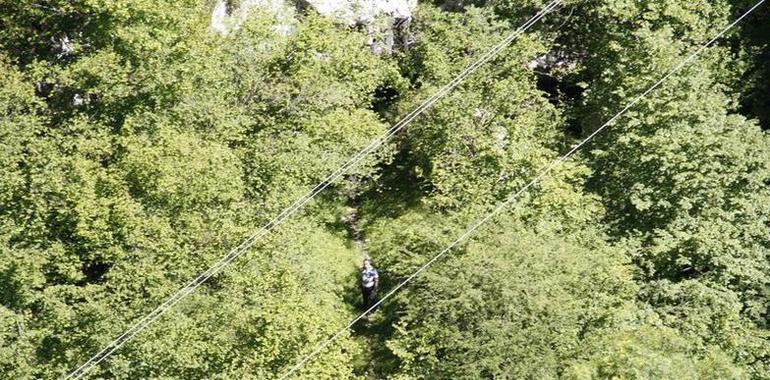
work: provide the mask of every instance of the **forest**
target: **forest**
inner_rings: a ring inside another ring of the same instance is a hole
[[[547,0],[407,0],[403,9],[344,19],[342,14],[399,3],[394,0],[0,0],[0,375],[0,379],[59,379],[67,376],[318,184],[328,186],[289,218],[80,377],[88,379],[520,379],[770,379],[770,4],[762,4],[519,197],[509,198],[553,162],[599,128],[674,67],[759,3],[755,0],[562,0],[553,10],[391,138],[331,182],[325,179],[548,4]],[[359,285],[362,259],[370,257],[378,273],[381,298],[505,200],[505,208],[349,328],[344,327],[364,311]],[[290,375],[286,372],[340,329],[344,332]]]

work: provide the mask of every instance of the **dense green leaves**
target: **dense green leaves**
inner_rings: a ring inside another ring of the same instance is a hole
[[[362,48],[363,37],[312,16],[292,36],[251,32],[274,22],[264,15],[239,33],[226,37],[210,36],[203,23],[203,8],[170,3],[120,3],[67,4],[67,11],[77,15],[98,12],[97,29],[79,34],[84,26],[67,18],[76,49],[64,59],[53,54],[10,50],[3,64],[2,121],[3,198],[1,282],[3,311],[3,362],[3,372],[18,378],[55,378],[76,367],[184,283],[195,276],[300,193],[305,191],[385,128],[369,107],[375,88],[397,75],[391,65]],[[367,160],[309,213],[306,220],[267,245],[258,247],[243,271],[214,278],[193,297],[93,373],[111,378],[277,376],[301,353],[352,314],[342,298],[357,255],[346,246],[335,225],[340,202],[366,184],[376,163],[387,158],[387,153]],[[346,377],[355,346],[344,342],[303,373],[331,378]],[[12,44],[36,33],[18,22],[18,31],[3,41]],[[250,56],[252,66],[242,66],[245,51],[264,48],[264,57]],[[37,14],[32,6],[22,11]]]
[[[400,374],[409,378],[499,378],[554,377],[563,372],[565,363],[583,351],[584,337],[612,327],[631,308],[626,302],[635,289],[620,256],[607,248],[593,249],[560,240],[550,234],[532,234],[514,226],[507,220],[496,223],[505,233],[486,234],[461,252],[456,252],[420,279],[400,298],[404,305],[396,326],[396,334],[387,344],[401,360]]]
[[[767,327],[770,240],[770,221],[768,211],[770,173],[769,138],[754,123],[733,112],[735,104],[725,83],[735,65],[725,50],[718,47],[708,50],[702,59],[679,73],[610,128],[592,147],[590,161],[595,170],[590,185],[602,198],[608,213],[606,220],[612,235],[628,244],[630,253],[640,269],[641,299],[653,306],[667,326],[674,327],[702,351],[711,343],[718,344],[738,361],[754,365],[748,372],[754,375],[764,372],[767,362],[761,330]],[[643,24],[633,31],[635,39],[608,38],[595,56],[586,60],[587,71],[596,70],[596,85],[590,88],[580,109],[585,133],[590,132],[617,109],[664,73],[693,48],[688,40],[703,41],[705,29],[687,12],[679,12],[669,28],[654,28]],[[701,23],[724,19],[712,14],[703,14]],[[757,338],[759,343],[746,343]]]
[[[389,56],[372,54],[362,27],[341,26],[307,9],[285,18],[257,10],[225,36],[209,31],[210,2],[76,0],[0,3],[0,323],[0,378],[56,378],[71,371],[387,130],[547,2],[539,1],[421,2],[403,35],[406,44]],[[387,302],[370,318],[344,334],[297,373],[297,378],[571,378],[763,379],[770,370],[770,138],[765,131],[767,30],[759,14],[734,35],[714,46],[634,107],[582,151],[530,189]],[[88,374],[94,378],[275,378],[355,316],[360,305],[355,271],[362,255],[371,255],[382,275],[382,292],[406,278],[575,142],[595,129],[748,6],[748,1],[687,2],[570,0],[418,118],[390,142],[350,169],[300,212]]]
[[[572,379],[615,378],[642,379],[662,378],[671,379],[741,379],[750,378],[746,372],[733,364],[728,356],[717,347],[711,346],[706,353],[692,352],[692,345],[671,329],[658,327],[645,326],[637,329],[602,336],[600,340],[587,344],[583,351],[589,357],[575,361],[565,373],[565,378]]]

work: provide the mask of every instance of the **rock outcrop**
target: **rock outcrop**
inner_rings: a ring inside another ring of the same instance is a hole
[[[234,6],[232,0],[218,0],[212,13],[211,27],[213,31],[224,34],[239,27],[251,13],[258,10],[276,16],[276,30],[280,33],[291,33],[291,26],[297,12],[311,10],[323,16],[328,17],[343,25],[363,29],[368,36],[367,43],[376,53],[390,54],[396,46],[407,46],[411,43],[408,31],[413,12],[417,5],[417,0],[301,0],[290,3],[286,0],[242,0]]]
[[[294,7],[288,5],[285,0],[240,0],[235,6],[232,0],[217,0],[214,8],[212,12],[211,28],[215,33],[226,34],[232,30],[238,29],[242,23],[246,20],[250,13],[257,11],[263,12],[275,16],[276,20],[276,31],[280,33],[291,33],[294,16]]]

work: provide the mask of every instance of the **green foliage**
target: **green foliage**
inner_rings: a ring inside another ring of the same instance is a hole
[[[362,48],[363,35],[341,30],[318,15],[308,15],[290,36],[275,35],[270,24],[261,19],[254,20],[229,38],[233,39],[231,47],[233,62],[230,80],[235,84],[237,106],[245,109],[253,121],[247,134],[248,138],[238,149],[248,175],[246,179],[249,195],[269,209],[268,215],[278,212],[278,208],[289,204],[336,169],[374,138],[385,132],[386,126],[369,107],[374,100],[375,88],[399,81],[395,67]],[[387,148],[360,162],[337,187],[345,197],[360,191],[375,174],[375,166],[389,157],[390,153]]]
[[[249,255],[247,264],[216,278],[172,312],[145,335],[140,337],[103,366],[103,376],[125,378],[167,377],[211,377],[224,379],[238,377],[253,379],[277,378],[299,355],[313,348],[312,344],[326,337],[328,332],[347,321],[351,313],[340,301],[345,289],[341,286],[357,260],[340,236],[330,233],[322,227],[305,221],[288,225],[269,242],[262,243],[255,252]],[[329,349],[304,369],[300,378],[339,378],[349,376],[351,356],[355,348],[350,341],[342,340],[340,344]]]
[[[739,364],[751,366],[746,372],[755,376],[767,367],[765,351],[768,306],[767,287],[770,282],[768,260],[770,217],[765,206],[770,199],[767,185],[770,181],[768,138],[754,123],[734,113],[735,103],[726,86],[732,69],[741,65],[730,62],[731,57],[722,47],[716,47],[672,78],[652,95],[640,102],[591,146],[590,162],[595,171],[589,185],[602,199],[607,211],[606,222],[614,239],[624,241],[640,270],[640,282],[644,286],[639,298],[654,307],[666,326],[674,328],[703,354],[710,344],[718,345]],[[661,8],[662,26],[642,22],[624,33],[608,30],[605,39],[599,37],[596,56],[586,60],[586,72],[596,76],[578,109],[585,134],[590,132],[658,78],[693,49],[692,45],[704,42],[711,29],[716,30],[728,22],[716,13],[669,12]]]
[[[57,378],[83,362],[337,168],[456,75],[546,2],[493,0],[420,5],[407,33],[411,42],[391,56],[378,56],[365,48],[366,35],[308,11],[287,22],[258,11],[225,37],[208,31],[211,2],[134,0],[0,1],[0,281],[0,378]],[[767,122],[763,104],[767,34],[760,17],[754,23],[706,53],[631,110],[579,156],[566,162],[385,304],[370,321],[343,335],[297,373],[297,378],[646,378],[761,379],[770,371],[770,210],[770,139],[749,116]],[[275,378],[357,314],[356,268],[363,253],[371,255],[381,272],[383,290],[404,279],[564,151],[578,132],[587,135],[749,4],[745,1],[683,2],[591,0],[567,3],[433,106],[385,146],[352,168],[299,213],[90,373],[92,378]],[[532,70],[533,58],[557,63]]]
[[[161,130],[155,137],[158,141],[149,141],[140,137],[128,139],[124,144],[125,148],[124,157],[121,161],[121,170],[126,173],[128,184],[135,197],[141,198],[143,203],[148,207],[169,210],[191,210],[202,207],[208,209],[215,207],[229,208],[230,203],[235,203],[241,200],[243,189],[241,178],[240,163],[231,150],[219,144],[202,141],[193,135],[165,130]]]
[[[461,251],[456,252],[416,281],[399,299],[401,305],[394,336],[387,344],[401,360],[399,375],[408,378],[552,378],[563,372],[565,363],[582,352],[585,336],[611,327],[632,307],[627,301],[634,292],[634,285],[618,251],[604,247],[595,249],[564,241],[551,234],[532,234],[508,218],[497,218],[496,225],[500,230],[485,233]]]
[[[536,39],[523,38],[434,106],[408,129],[402,141],[403,150],[407,152],[417,180],[423,181],[430,190],[430,206],[440,209],[457,209],[466,204],[493,203],[501,199],[510,191],[523,185],[529,174],[544,165],[554,155],[551,149],[560,145],[558,139],[559,115],[536,88],[534,78],[525,66],[526,61],[544,48]],[[401,105],[403,110],[411,109],[455,75],[459,68],[471,63],[479,53],[486,51],[504,30],[504,25],[495,19],[491,12],[473,8],[464,13],[444,13],[429,7],[422,7],[416,33],[420,41],[409,53],[408,61],[412,66],[405,68],[420,74],[412,81],[420,86],[413,96],[406,97]]]
[[[592,159],[596,169],[594,182],[604,199],[616,231],[628,234],[639,234],[645,253],[643,266],[654,276],[672,278],[699,276],[709,277],[716,283],[732,286],[742,293],[756,294],[765,283],[768,216],[762,205],[769,200],[766,185],[770,179],[767,135],[740,116],[727,114],[728,100],[719,90],[705,64],[695,69],[688,69],[658,92],[656,97],[641,102],[622,124],[614,128],[596,144]],[[647,56],[645,60],[634,60],[640,65],[661,66],[658,62],[672,61],[677,53],[651,50],[637,44],[638,48],[626,48],[629,55]],[[598,86],[588,98],[588,102],[600,104],[605,108],[614,103],[606,98],[602,88]],[[635,83],[620,83],[619,88],[635,88]],[[607,73],[609,77],[618,78],[617,73]],[[640,83],[642,76],[632,79]],[[662,45],[651,40],[648,44]],[[636,68],[622,67],[637,72]]]
[[[765,63],[770,59],[770,30],[767,24],[761,21],[767,18],[770,13],[767,7],[760,7],[752,15],[747,18],[745,23],[740,26],[741,33],[733,38],[734,43],[741,46],[741,60],[746,62],[746,69],[738,79],[732,85],[734,90],[739,93],[741,101],[741,112],[748,116],[757,118],[765,130],[770,129],[770,106],[766,94],[768,90],[768,67]],[[749,1],[737,1],[732,1],[735,9],[747,9],[756,3]]]
[[[362,36],[317,18],[308,18],[295,33],[285,38],[272,33],[250,34],[256,27],[272,22],[263,15],[240,32],[221,38],[207,33],[201,7],[168,3],[109,3],[67,4],[66,12],[81,15],[98,13],[98,29],[79,32],[84,26],[67,18],[76,49],[64,57],[9,49],[11,56],[1,67],[9,80],[2,84],[2,161],[10,169],[2,176],[2,258],[0,266],[3,311],[2,330],[15,351],[2,351],[3,372],[18,378],[55,378],[76,367],[192,277],[196,276],[275,212],[329,173],[385,127],[369,108],[375,88],[398,77],[391,64],[364,50]],[[357,257],[328,223],[338,218],[339,203],[374,176],[374,168],[388,153],[368,159],[326,199],[310,210],[306,219],[271,243],[256,248],[250,265],[237,273],[220,275],[92,374],[98,377],[117,378],[180,377],[263,378],[280,374],[298,356],[353,314],[345,305],[349,277]],[[309,377],[346,378],[357,347],[344,340],[303,372]],[[245,51],[272,41],[279,42],[242,67]],[[19,22],[14,38],[22,39],[35,32]],[[282,115],[272,112],[290,103]],[[249,88],[266,92],[250,95]]]
[[[584,352],[592,354],[586,359],[582,359],[571,365],[565,373],[564,379],[577,379],[614,378],[621,379],[746,379],[748,375],[739,367],[735,366],[727,355],[717,347],[711,347],[705,355],[692,351],[692,345],[674,330],[663,327],[644,326],[637,329],[620,332],[602,337],[599,341],[591,342]]]

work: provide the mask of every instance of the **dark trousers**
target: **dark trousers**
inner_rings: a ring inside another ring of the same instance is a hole
[[[362,287],[363,303],[364,309],[368,309],[372,306],[377,302],[376,294],[377,292],[377,286],[367,287]]]

